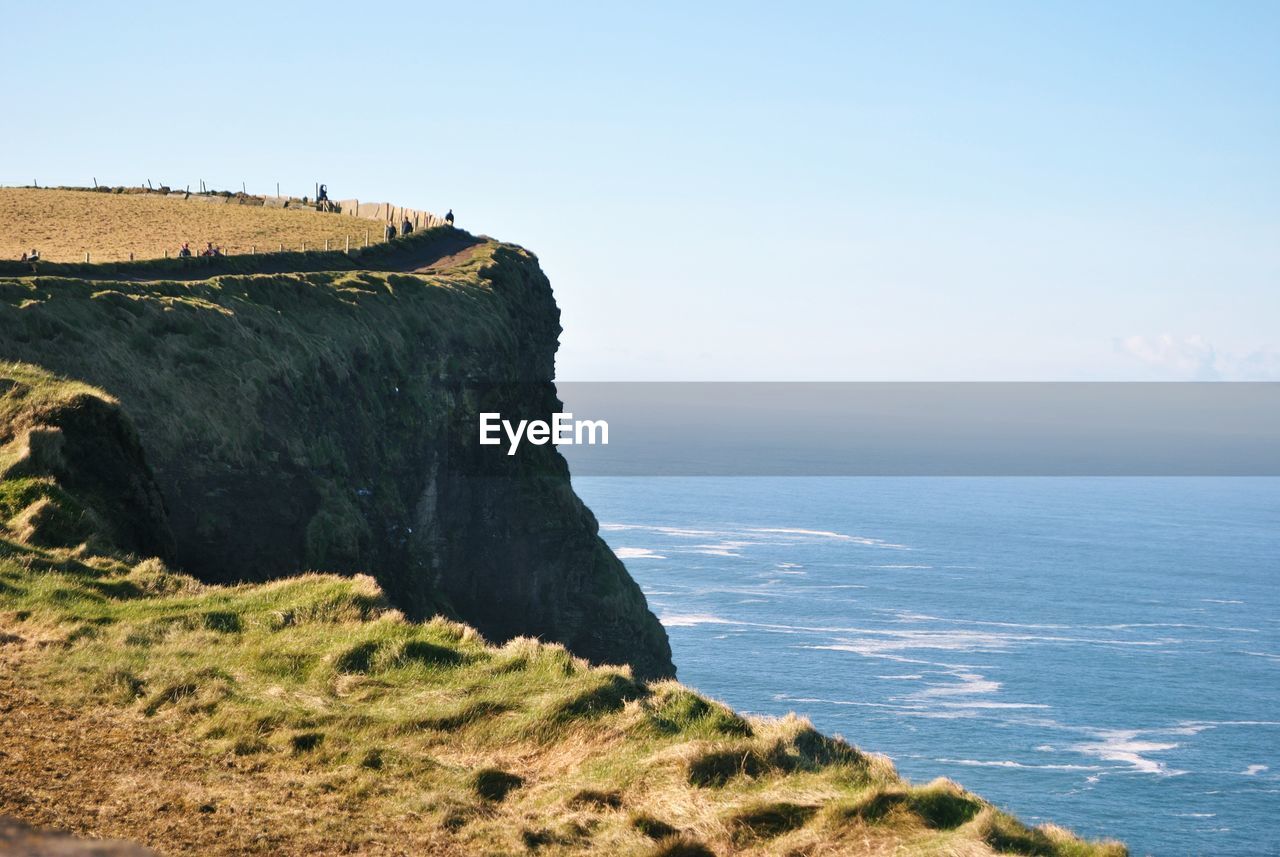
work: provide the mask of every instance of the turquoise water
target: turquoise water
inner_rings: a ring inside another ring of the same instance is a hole
[[[885,753],[913,781],[950,776],[1032,823],[1051,819],[1085,835],[1121,837],[1137,855],[1255,855],[1280,851],[1280,479],[594,478],[573,480],[669,632],[681,680],[742,710],[773,715],[794,711],[870,750]]]

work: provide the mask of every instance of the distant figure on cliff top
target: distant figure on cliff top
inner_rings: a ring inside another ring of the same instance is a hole
[[[396,237],[396,228],[394,224],[388,221],[385,228],[385,237],[388,242]]]
[[[317,202],[323,202],[328,201],[327,185],[321,184],[318,191]]]
[[[454,215],[451,209],[449,209],[445,217],[445,221],[448,226],[452,227],[454,224]]]
[[[190,257],[193,255],[188,242],[184,242],[181,248],[178,253],[178,256],[185,258]]]
[[[23,254],[23,261],[35,262],[40,260],[40,255],[37,249],[33,248],[29,254]]]
[[[401,224],[400,233],[402,236],[406,236],[413,232],[413,225],[406,215]]]

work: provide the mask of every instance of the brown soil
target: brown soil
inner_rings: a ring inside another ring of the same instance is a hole
[[[168,855],[460,854],[455,844],[440,841],[438,832],[407,818],[379,817],[376,829],[363,820],[361,809],[315,788],[255,770],[253,763],[232,757],[212,759],[159,723],[129,709],[71,708],[40,698],[23,679],[24,657],[36,644],[11,642],[0,646],[0,816],[10,816],[40,828],[66,829],[82,836],[144,843]],[[6,845],[4,828],[0,826],[0,854],[39,853]],[[130,855],[129,851],[101,851],[109,855]],[[52,854],[94,852],[48,851]]]

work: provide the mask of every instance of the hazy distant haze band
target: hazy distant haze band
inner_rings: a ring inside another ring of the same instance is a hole
[[[561,448],[575,475],[689,475],[1244,476],[1280,476],[1280,383],[726,383],[562,382],[557,387],[566,409],[578,418],[609,421],[608,446],[566,446]]]

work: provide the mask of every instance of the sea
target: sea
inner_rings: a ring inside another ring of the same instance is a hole
[[[681,681],[744,712],[777,716],[797,711],[823,730],[891,758],[901,774],[918,783],[948,776],[1032,824],[1051,820],[1086,836],[1120,838],[1135,855],[1280,855],[1280,478],[583,477],[573,485],[601,522],[601,534],[627,566],[669,635]]]

